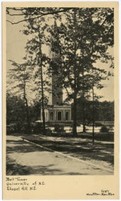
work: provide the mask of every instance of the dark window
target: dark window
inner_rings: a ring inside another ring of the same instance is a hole
[[[69,112],[66,112],[66,120],[69,120]]]
[[[61,112],[58,112],[58,120],[61,120]]]

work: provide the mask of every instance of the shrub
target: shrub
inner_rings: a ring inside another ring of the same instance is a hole
[[[42,123],[32,123],[31,126],[32,133],[34,133],[38,134],[43,131],[43,128]]]
[[[51,129],[47,128],[46,130],[46,134],[49,135],[53,134],[52,133]]]
[[[55,132],[61,133],[64,132],[64,127],[59,125],[55,125]]]
[[[104,132],[103,133],[105,132],[108,133],[109,131],[107,127],[106,126],[102,126],[100,130],[100,132]]]

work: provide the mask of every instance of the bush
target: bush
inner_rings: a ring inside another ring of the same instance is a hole
[[[108,133],[109,131],[107,127],[106,126],[102,126],[100,130],[100,132],[104,133],[104,132]]]
[[[53,131],[60,133],[64,132],[64,126],[59,125],[55,125],[55,130]]]
[[[46,134],[49,135],[53,134],[52,133],[51,129],[47,128],[46,130]]]
[[[7,125],[7,134],[14,134],[17,130],[16,124],[12,123],[14,124],[11,124]]]
[[[31,124],[31,129],[32,133],[38,134],[42,132],[43,131],[43,127],[42,123],[37,123],[39,122],[35,123],[35,122]]]
[[[95,122],[95,126],[101,126],[103,125],[99,122]]]

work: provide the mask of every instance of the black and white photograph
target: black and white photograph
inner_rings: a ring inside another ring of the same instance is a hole
[[[115,83],[115,68],[117,68],[115,61],[115,35],[114,6],[80,6],[82,7],[74,6],[55,6],[48,3],[47,6],[13,6],[6,6],[6,84],[5,94],[6,98],[6,127],[6,153],[5,158],[6,162],[6,176],[105,176],[113,176],[115,171],[115,154],[114,150],[116,141],[115,135],[117,135],[115,127],[115,106],[116,102]]]
[[[7,115],[6,119],[7,133],[7,149],[6,170],[7,175],[27,175],[31,174],[50,175],[106,175],[113,174],[114,166],[114,71],[114,51],[113,47],[114,43],[114,13],[113,8],[53,8],[35,8],[37,7],[23,8],[6,8],[7,22],[7,74],[6,107]]]

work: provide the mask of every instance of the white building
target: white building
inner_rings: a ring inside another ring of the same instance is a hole
[[[47,122],[52,125],[55,124],[59,124],[68,125],[72,123],[71,116],[71,105],[67,104],[63,104],[63,90],[61,82],[62,78],[62,70],[60,58],[61,52],[60,54],[60,49],[58,35],[59,34],[58,31],[57,26],[55,21],[53,32],[51,48],[51,52],[52,64],[52,90],[51,99],[53,99],[49,102],[53,103],[47,107],[44,111],[45,111],[45,122]],[[41,112],[41,122],[42,120],[42,110]]]

